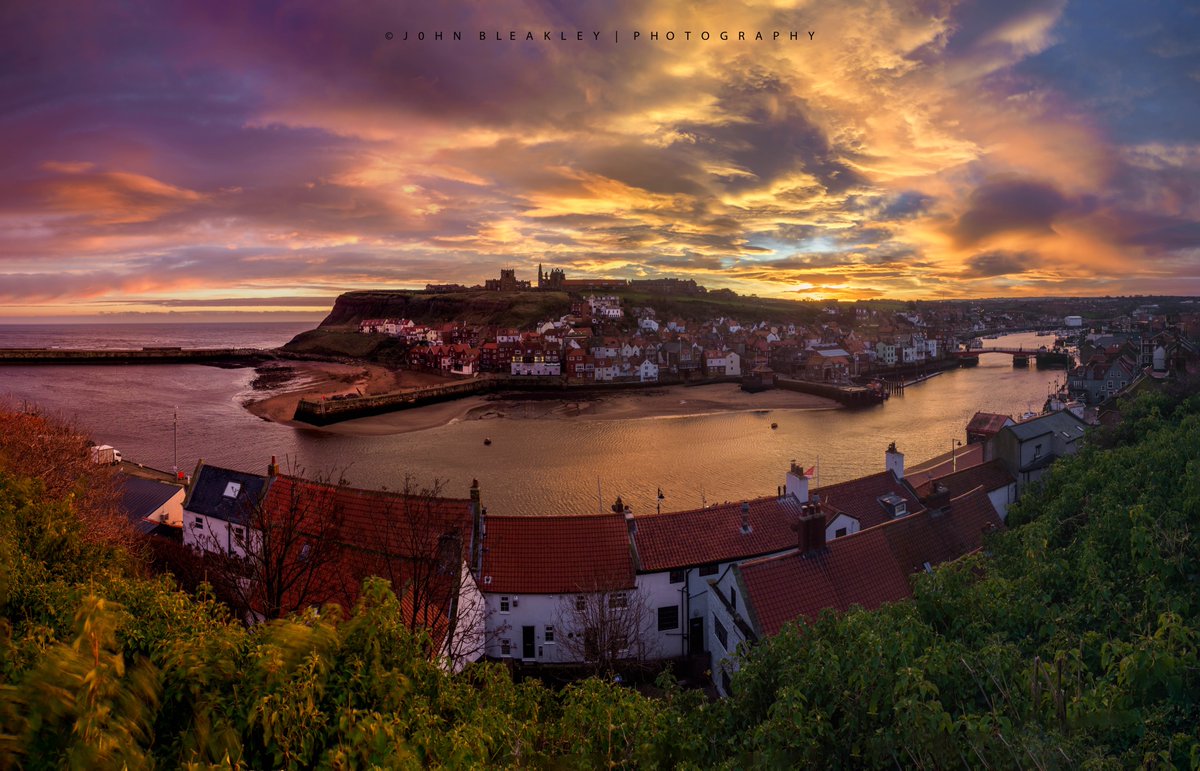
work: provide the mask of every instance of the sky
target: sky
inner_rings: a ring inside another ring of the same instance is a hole
[[[563,268],[569,277],[679,277],[758,296],[828,299],[1200,293],[1200,7],[1194,3],[1127,0],[680,2],[490,0],[486,2],[73,2],[3,4],[0,17],[0,318],[319,317],[341,291],[481,282],[508,266],[533,279],[540,264]]]

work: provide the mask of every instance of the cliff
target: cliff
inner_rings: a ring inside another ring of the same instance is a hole
[[[376,318],[408,318],[423,324],[459,321],[475,324],[493,324],[517,327],[527,326],[541,319],[560,317],[570,312],[570,299],[566,292],[506,292],[468,291],[442,294],[396,291],[362,291],[346,293],[338,297],[330,313],[320,324],[320,328],[356,328],[361,320]]]

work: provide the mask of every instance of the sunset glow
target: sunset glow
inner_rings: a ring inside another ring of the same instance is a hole
[[[510,266],[528,280],[544,262],[573,276],[682,277],[744,293],[799,298],[928,298],[1200,292],[1200,10],[1185,2],[817,2],[568,3],[504,0],[469,4],[250,4],[238,2],[25,5],[0,11],[2,190],[0,194],[0,317],[18,318],[137,313],[271,311],[319,315],[341,291],[370,288],[421,288],[427,283],[479,283]]]

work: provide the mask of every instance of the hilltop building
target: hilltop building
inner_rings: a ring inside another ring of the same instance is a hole
[[[500,279],[489,279],[485,281],[485,289],[491,291],[504,291],[508,292],[532,289],[529,281],[520,280],[515,277],[515,269],[501,269]]]

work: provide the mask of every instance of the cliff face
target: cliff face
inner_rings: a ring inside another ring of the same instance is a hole
[[[542,319],[561,317],[570,311],[570,300],[565,292],[463,292],[444,294],[432,294],[391,291],[363,291],[346,293],[338,297],[331,312],[320,324],[320,328],[356,328],[361,320],[379,318],[407,318],[422,323],[443,323],[453,321],[521,327]]]

